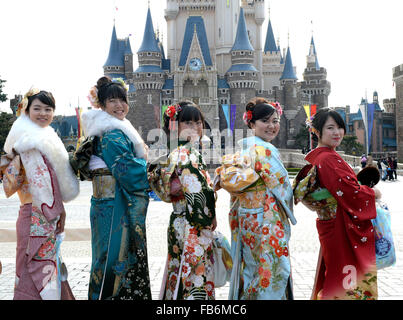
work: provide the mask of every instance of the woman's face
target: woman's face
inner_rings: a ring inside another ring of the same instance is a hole
[[[203,125],[202,120],[193,121],[195,120],[189,120],[191,121],[187,121],[179,122],[178,129],[179,140],[183,140],[192,141],[192,142],[197,141],[202,137],[203,127]]]
[[[323,146],[328,147],[332,149],[334,149],[340,145],[344,136],[345,133],[343,128],[341,128],[331,116],[329,116],[324,125],[322,131],[322,137],[321,137],[316,133],[319,139],[318,146]]]
[[[267,142],[271,142],[278,134],[280,129],[280,119],[277,112],[274,112],[272,115],[255,121],[255,123],[250,123],[252,129],[254,130],[255,136],[259,137],[265,141]]]
[[[32,101],[28,111],[28,115],[31,120],[32,121],[41,127],[44,128],[50,125],[53,120],[54,116],[54,110],[51,106],[47,105],[42,102],[37,98]]]
[[[124,120],[128,112],[129,108],[128,104],[123,100],[120,98],[107,98],[105,102],[105,106],[103,110],[112,116],[120,120]]]

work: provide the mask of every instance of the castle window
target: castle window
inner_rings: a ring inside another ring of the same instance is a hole
[[[245,53],[246,52],[242,51],[241,50],[240,55],[245,55]]]
[[[219,35],[219,38],[221,38],[221,29],[220,27],[218,31]]]
[[[140,74],[138,73],[136,73],[136,78],[140,78]]]
[[[245,72],[241,72],[240,75],[241,76],[245,76]]]
[[[147,96],[147,102],[148,104],[152,104],[152,96],[153,95],[149,94]]]
[[[152,53],[151,52],[147,52],[147,56],[152,56]]]
[[[149,73],[148,72],[147,77],[151,77],[151,73]]]
[[[166,90],[166,94],[170,94],[172,92],[170,90]]]
[[[125,58],[125,62],[126,61],[130,60],[127,58],[129,58],[126,54]]]

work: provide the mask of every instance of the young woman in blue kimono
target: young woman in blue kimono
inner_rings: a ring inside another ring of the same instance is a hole
[[[216,226],[215,209],[215,195],[207,169],[198,147],[204,126],[204,118],[199,108],[191,102],[185,101],[169,107],[164,114],[164,129],[168,136],[170,152],[168,156],[158,159],[150,164],[149,171],[149,181],[152,188],[159,198],[166,202],[171,202],[173,206],[173,211],[170,218],[168,230],[168,256],[159,299],[170,300],[206,300],[215,299],[215,290],[213,266],[214,262],[213,252],[214,230]]]
[[[91,199],[91,209],[90,213],[92,240],[92,262],[89,287],[89,300],[108,299],[151,299],[149,275],[146,245],[146,231],[145,222],[149,199],[146,191],[149,187],[147,179],[146,162],[147,148],[137,131],[126,118],[128,111],[127,90],[122,80],[115,81],[103,76],[91,90],[89,98],[95,108],[82,114],[82,122],[85,136],[93,138],[93,151],[88,165],[91,174],[93,185],[93,195]]]
[[[277,300],[293,299],[292,289],[290,255],[289,251],[290,227],[289,221],[295,225],[292,207],[292,198],[293,194],[287,172],[281,160],[279,151],[270,143],[278,134],[280,127],[280,118],[282,111],[279,103],[271,103],[261,98],[255,98],[248,103],[244,115],[244,121],[252,131],[254,135],[240,141],[241,151],[234,154],[225,155],[222,160],[222,165],[216,169],[215,186],[216,190],[223,188],[231,193],[231,204],[229,219],[232,239],[231,246],[231,252],[233,263],[230,285],[229,299],[258,300]]]

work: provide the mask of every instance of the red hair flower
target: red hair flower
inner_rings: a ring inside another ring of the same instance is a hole
[[[252,111],[248,110],[250,111],[245,112],[243,115],[243,120],[246,125],[247,125],[252,118],[253,116]]]

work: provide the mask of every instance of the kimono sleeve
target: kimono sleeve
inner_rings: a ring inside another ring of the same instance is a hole
[[[129,192],[141,191],[149,188],[149,184],[147,179],[146,160],[137,157],[134,153],[132,144],[128,138],[119,130],[114,130],[104,134],[101,140],[102,156],[104,161],[122,188]]]
[[[328,156],[317,165],[320,182],[333,196],[337,201],[338,205],[355,219],[362,221],[373,219],[376,217],[375,198],[375,192],[371,188],[359,184],[355,175],[346,162],[342,160],[335,155]]]

